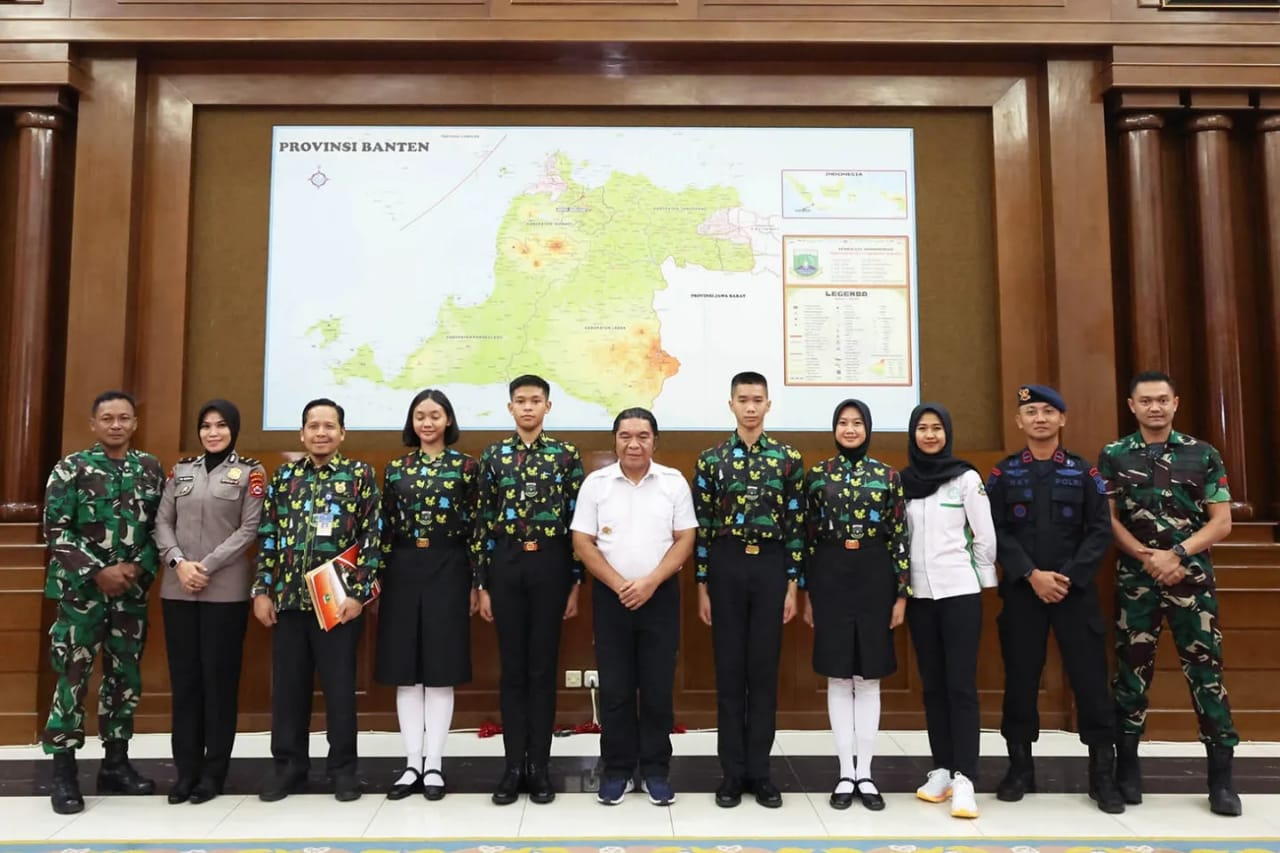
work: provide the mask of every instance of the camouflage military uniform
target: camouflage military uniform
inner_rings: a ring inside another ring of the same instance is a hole
[[[147,630],[147,592],[157,573],[158,555],[151,535],[165,478],[157,458],[131,449],[123,460],[111,460],[100,444],[65,458],[56,465],[47,483],[44,530],[50,554],[44,595],[57,601],[56,619],[50,629],[52,667],[58,678],[43,739],[44,752],[51,754],[79,748],[84,742],[84,702],[94,659],[102,649],[104,674],[99,695],[99,731],[104,741],[127,740],[133,733],[133,715],[141,694],[140,662]],[[141,571],[134,586],[119,596],[106,596],[92,579],[97,572],[116,563],[136,563]]]
[[[1113,686],[1121,734],[1143,733],[1157,646],[1164,618],[1168,620],[1191,692],[1203,743],[1230,747],[1238,743],[1222,673],[1222,636],[1218,626],[1213,568],[1207,550],[1186,558],[1186,578],[1172,586],[1161,586],[1143,570],[1140,560],[1122,553],[1117,574],[1117,672]],[[1144,546],[1165,551],[1184,541],[1208,522],[1207,504],[1230,501],[1226,470],[1218,450],[1205,443],[1173,430],[1164,447],[1148,446],[1137,432],[1104,447],[1098,467],[1124,526]]]

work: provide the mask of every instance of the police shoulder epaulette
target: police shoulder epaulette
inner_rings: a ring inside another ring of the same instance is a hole
[[[239,462],[250,467],[258,466],[262,466],[262,462],[256,458],[244,456],[239,456],[238,459]]]
[[[187,456],[189,457],[184,457],[178,460],[177,465],[181,465],[190,464],[197,462],[202,457],[198,456]]]

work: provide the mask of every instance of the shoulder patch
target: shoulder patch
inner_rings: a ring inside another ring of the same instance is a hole
[[[260,468],[256,468],[250,473],[249,480],[249,493],[252,498],[262,498],[265,494],[265,474]]]

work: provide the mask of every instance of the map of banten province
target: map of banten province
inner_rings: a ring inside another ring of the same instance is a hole
[[[749,272],[756,263],[749,242],[702,235],[699,228],[718,212],[741,206],[737,189],[722,186],[674,191],[660,188],[643,176],[613,172],[601,187],[585,187],[574,180],[569,158],[560,153],[550,160],[545,178],[512,200],[498,228],[493,293],[479,305],[460,305],[452,295],[441,305],[434,333],[412,352],[396,375],[384,378],[369,344],[359,347],[350,359],[332,368],[338,382],[361,379],[408,391],[431,385],[504,383],[521,372],[539,373],[582,401],[601,404],[608,412],[635,405],[653,406],[666,380],[679,371],[679,361],[662,348],[660,320],[653,306],[655,293],[667,287],[660,266],[669,258],[678,266],[693,265],[716,271]],[[321,328],[322,337],[333,336],[333,329]]]

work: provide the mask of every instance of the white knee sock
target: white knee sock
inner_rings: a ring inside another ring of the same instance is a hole
[[[450,728],[454,705],[454,687],[425,687],[425,771],[442,770],[442,759]]]
[[[406,767],[420,772],[423,768],[423,738],[425,723],[425,712],[424,687],[420,683],[410,686],[397,686],[396,701],[397,714],[406,753]],[[415,775],[407,771],[397,780],[397,784],[409,784],[414,781]]]
[[[841,778],[856,779],[854,758],[855,742],[855,726],[854,681],[849,679],[829,678],[827,695],[829,718],[835,742],[836,753],[839,761],[839,773]],[[854,789],[849,782],[840,782],[836,789],[836,793],[850,793]]]
[[[878,732],[881,710],[881,700],[880,683],[879,679],[865,679],[855,676],[853,684],[852,713],[856,729],[857,769],[857,779],[871,779],[871,767]],[[876,786],[864,784],[863,789],[868,788],[877,793]]]

